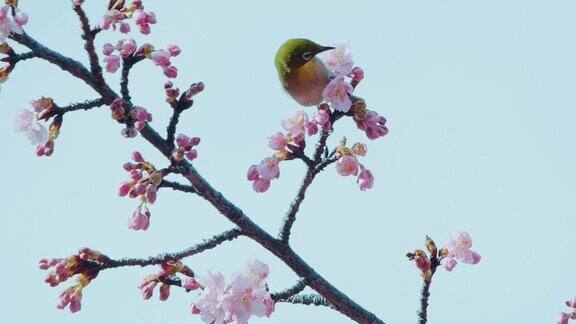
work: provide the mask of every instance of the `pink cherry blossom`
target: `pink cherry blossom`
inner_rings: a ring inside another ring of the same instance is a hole
[[[388,134],[388,129],[386,126],[386,119],[374,111],[366,110],[364,114],[360,116],[354,116],[354,119],[358,128],[364,131],[369,139],[373,140]]]
[[[28,16],[23,12],[17,11],[13,20],[9,14],[10,8],[9,6],[3,6],[0,9],[0,44],[5,43],[6,40],[12,33],[21,34],[24,32],[22,26],[26,24],[28,20]]]
[[[262,287],[253,285],[249,278],[237,272],[230,284],[230,289],[224,297],[222,301],[222,306],[226,312],[225,320],[234,321],[237,323],[247,323],[249,318],[253,315],[260,317],[267,315],[267,308],[264,300],[270,298],[269,293]]]
[[[155,24],[157,22],[155,14],[151,12],[149,13],[139,9],[134,14],[134,20],[135,22],[138,26],[142,34],[149,34],[150,32],[150,26],[151,24]]]
[[[257,165],[257,170],[261,178],[268,180],[271,180],[279,177],[279,162],[276,158],[272,157],[270,157],[262,160],[258,166]]]
[[[69,304],[69,309],[71,313],[75,313],[81,309],[82,288],[78,286],[74,286],[69,288],[62,293],[59,297],[59,302],[57,306],[58,309],[65,309]]]
[[[346,81],[344,77],[337,77],[329,82],[323,92],[323,99],[328,103],[330,103],[332,108],[336,110],[341,111],[345,113],[349,111],[352,105],[352,102],[349,96],[353,93],[353,88],[351,84]]]
[[[567,301],[566,300],[566,305],[569,307],[574,308],[576,311],[576,297],[573,297],[573,298]]]
[[[178,71],[176,67],[172,66],[167,66],[162,68],[165,76],[172,79],[177,77],[178,73]]]
[[[104,57],[105,67],[107,72],[111,73],[115,73],[119,68],[121,59],[120,56],[116,55],[109,55]]]
[[[304,135],[306,132],[306,126],[308,123],[308,118],[307,114],[303,111],[298,111],[295,115],[284,118],[281,122],[282,127],[289,132],[294,136],[300,135]]]
[[[103,45],[103,54],[107,56],[112,54],[113,53],[115,49],[113,45],[109,43],[107,43]]]
[[[111,26],[114,31],[116,28],[116,24],[118,23],[122,23],[121,21],[127,18],[125,14],[120,11],[116,9],[112,9],[107,11],[101,21],[100,26],[103,30],[107,30],[111,28]],[[124,29],[125,31],[125,26]]]
[[[444,249],[447,253],[442,261],[443,266],[450,272],[455,266],[458,260],[468,264],[476,264],[480,262],[481,256],[476,252],[469,249],[472,247],[472,240],[469,234],[464,231],[460,231],[450,240]]]
[[[249,169],[247,173],[247,179],[250,181],[254,181],[258,179],[259,178],[259,174],[256,165],[252,165]]]
[[[262,284],[268,277],[269,273],[269,269],[268,265],[260,261],[255,259],[247,263],[244,272],[247,277],[251,279],[253,284],[258,285]]]
[[[352,80],[352,84],[358,84],[364,77],[364,72],[361,68],[357,67],[354,67],[350,73],[348,75]]]
[[[285,135],[281,132],[277,132],[268,136],[268,144],[267,144],[271,149],[276,150],[281,150],[285,148],[288,143],[288,141]]]
[[[171,56],[169,52],[165,50],[161,49],[154,51],[151,56],[152,61],[157,65],[162,66],[169,66],[170,64],[170,58]]]
[[[159,299],[162,301],[166,301],[169,298],[170,294],[170,285],[166,284],[163,283],[160,287],[159,291],[160,293]]]
[[[196,278],[192,277],[185,277],[182,281],[182,287],[187,290],[195,290],[201,288],[201,286],[196,280]]]
[[[31,145],[38,145],[46,143],[48,140],[49,136],[47,128],[44,125],[37,122],[35,113],[27,109],[23,109],[16,115],[14,119],[12,124],[14,132],[19,133],[23,133],[29,141]]]
[[[138,286],[141,292],[143,299],[147,300],[151,298],[153,294],[154,289],[158,283],[157,275],[156,277],[154,274],[143,279]]]
[[[357,181],[361,190],[364,191],[373,187],[374,181],[374,177],[371,171],[366,169],[364,169],[359,173]]]
[[[350,73],[352,69],[354,64],[352,60],[352,56],[349,43],[344,42],[337,45],[335,49],[325,52],[324,57],[324,63],[334,76],[345,76]]]
[[[336,163],[336,169],[338,173],[342,176],[357,175],[358,173],[358,169],[359,167],[358,162],[355,157],[347,155],[340,157]]]
[[[448,271],[452,271],[457,264],[457,262],[454,258],[448,257],[450,258],[445,258],[440,261],[441,265]]]

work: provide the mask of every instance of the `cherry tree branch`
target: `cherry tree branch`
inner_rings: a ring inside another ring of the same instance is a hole
[[[57,107],[54,114],[62,114],[74,111],[81,110],[89,110],[93,108],[99,107],[106,104],[105,100],[103,98],[99,98],[97,99],[84,101],[84,102],[77,103],[62,107]]]
[[[196,189],[191,186],[182,184],[179,183],[166,180],[162,180],[159,186],[157,187],[161,188],[165,187],[166,188],[172,188],[173,190],[185,192],[189,193],[193,193],[197,194],[197,193]]]
[[[223,215],[236,225],[243,234],[257,242],[275,255],[287,265],[299,276],[307,280],[310,286],[325,298],[335,309],[359,323],[384,323],[384,322],[340,291],[320,275],[293,250],[284,242],[275,238],[252,221],[244,212],[208,183],[190,163],[183,161],[178,164],[187,171],[182,174],[188,179],[199,195],[212,205]],[[82,80],[102,96],[104,101],[108,104],[120,97],[105,83],[100,83],[80,62],[64,56],[44,46],[26,34],[12,34],[10,38],[27,47],[41,58],[57,66]],[[141,135],[165,156],[169,159],[172,151],[172,143],[168,143],[161,135],[148,124],[140,131]],[[320,156],[324,150],[323,148],[314,156]]]
[[[429,305],[430,289],[433,277],[435,273],[437,268],[440,264],[438,259],[435,255],[430,258],[431,264],[430,268],[431,274],[428,280],[424,278],[423,283],[420,293],[420,308],[417,313],[418,317],[418,324],[426,324],[428,319],[428,314],[427,310]]]
[[[335,308],[329,301],[320,295],[316,294],[297,294],[284,299],[277,300],[277,302],[285,302],[295,304],[299,304],[319,306],[323,306],[333,308]]]
[[[92,33],[88,17],[83,9],[80,4],[74,4],[73,8],[77,15],[80,21],[83,34],[82,33],[82,37],[85,41],[85,48],[88,54],[90,65],[90,70],[95,81],[96,82],[101,85],[105,83],[102,72],[102,68],[99,62],[98,56],[94,44],[94,40],[95,34]]]
[[[207,239],[202,242],[182,251],[174,253],[165,253],[157,256],[145,258],[125,258],[116,260],[110,259],[103,263],[98,270],[130,266],[139,266],[143,267],[153,265],[158,265],[171,260],[178,260],[198,254],[207,250],[212,249],[227,241],[231,241],[242,235],[242,232],[238,229],[231,229]]]
[[[307,285],[307,280],[305,279],[300,279],[298,282],[291,287],[279,292],[271,294],[271,296],[274,301],[285,300],[290,297],[294,295],[299,293],[305,289]]]

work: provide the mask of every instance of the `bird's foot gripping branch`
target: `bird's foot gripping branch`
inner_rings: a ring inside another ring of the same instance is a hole
[[[181,251],[142,259],[134,258],[114,259],[86,247],[70,257],[40,260],[40,268],[49,271],[46,282],[53,287],[73,277],[77,281],[60,295],[58,308],[68,308],[73,312],[80,311],[83,292],[96,278],[101,271],[120,267],[157,266],[159,270],[143,279],[139,287],[145,300],[150,298],[157,288],[161,300],[167,300],[174,285],[195,295],[190,311],[206,323],[246,323],[251,316],[272,316],[277,302],[330,307],[359,323],[384,323],[379,318],[340,291],[317,272],[292,249],[289,240],[292,227],[307,190],[317,175],[332,164],[341,176],[356,176],[361,191],[372,188],[375,176],[358,160],[367,156],[367,145],[360,142],[350,145],[346,138],[338,139],[330,150],[328,140],[338,120],[349,118],[371,141],[388,134],[385,118],[368,109],[364,100],[354,95],[354,91],[364,77],[364,72],[353,64],[349,44],[343,44],[333,47],[322,46],[305,39],[293,39],[282,45],[276,56],[276,65],[282,85],[299,104],[316,107],[313,112],[301,111],[281,121],[284,131],[269,135],[268,146],[275,151],[272,156],[249,168],[248,177],[257,193],[269,190],[270,181],[279,177],[279,162],[301,159],[308,167],[304,179],[282,222],[279,232],[275,236],[259,227],[239,208],[206,181],[192,163],[198,156],[199,138],[176,133],[182,113],[193,106],[195,96],[204,90],[204,83],[194,83],[181,92],[175,84],[179,72],[172,62],[182,52],[178,46],[170,45],[162,49],[146,42],[141,45],[132,37],[145,37],[157,22],[156,16],[144,7],[143,1],[101,0],[106,7],[98,26],[91,25],[80,0],[73,0],[71,4],[80,22],[80,30],[89,61],[89,67],[38,42],[22,30],[29,17],[21,11],[17,0],[6,0],[0,11],[0,50],[7,65],[0,69],[0,81],[6,81],[18,63],[28,59],[39,58],[62,69],[86,84],[97,93],[99,97],[60,107],[51,97],[34,100],[31,108],[20,111],[13,122],[15,131],[24,134],[35,148],[38,156],[51,156],[55,151],[55,142],[61,131],[66,114],[108,105],[113,120],[122,125],[121,134],[128,139],[140,135],[166,158],[166,166],[152,165],[137,151],[132,154],[132,160],[123,166],[129,177],[118,187],[118,195],[136,199],[137,207],[128,221],[129,229],[146,231],[150,225],[150,206],[156,201],[158,192],[165,188],[193,194],[206,200],[235,226]],[[292,287],[274,293],[266,282],[269,275],[268,266],[256,260],[249,261],[242,270],[227,278],[218,272],[208,272],[203,276],[196,276],[193,270],[184,264],[182,260],[242,236],[254,240],[284,263],[300,278]],[[136,64],[155,64],[169,80],[161,85],[173,114],[163,136],[153,126],[153,109],[134,103],[129,90],[130,71]],[[105,31],[119,34],[118,43],[96,46],[96,36]],[[105,73],[115,73],[121,70],[119,94],[106,82]],[[441,260],[435,255],[426,263],[422,254],[414,253],[412,257],[419,264],[430,264],[434,269]],[[310,155],[306,151],[306,144],[313,135],[319,138]],[[11,41],[27,47],[27,52],[17,54],[10,45]],[[168,174],[179,175],[184,183],[165,180]],[[447,259],[460,257],[456,252],[449,251],[443,257]],[[316,294],[300,294],[307,286]]]

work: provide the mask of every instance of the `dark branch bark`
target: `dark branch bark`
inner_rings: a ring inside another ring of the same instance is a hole
[[[99,85],[103,85],[105,82],[102,72],[102,68],[100,65],[98,55],[97,55],[94,43],[94,36],[95,36],[92,32],[88,18],[85,12],[80,5],[73,5],[74,10],[78,16],[81,24],[82,32],[83,32],[82,37],[85,41],[85,48],[88,54],[90,65],[90,70],[92,74],[94,79]]]
[[[336,309],[330,302],[320,295],[316,294],[298,294],[289,297],[285,299],[279,300],[276,302],[284,302],[296,304],[312,305],[319,306],[323,306],[332,308]],[[363,321],[358,323],[364,323]]]
[[[190,193],[198,194],[197,192],[192,186],[188,185],[181,184],[179,183],[166,180],[162,180],[162,181],[159,186],[159,188],[163,188],[163,187],[167,188],[171,188],[174,190]]]
[[[437,268],[440,264],[438,259],[435,255],[430,258],[431,262],[431,266],[430,271],[431,271],[431,275],[429,280],[423,280],[422,288],[420,294],[420,308],[417,313],[418,317],[418,324],[426,324],[428,319],[428,315],[427,310],[429,305],[430,289],[433,277],[435,273]]]
[[[63,114],[69,112],[80,110],[88,110],[105,105],[105,100],[102,98],[98,98],[100,99],[88,100],[83,102],[67,105],[69,106],[59,107],[55,110],[55,114]]]
[[[271,294],[272,299],[275,301],[285,300],[290,297],[294,295],[299,293],[305,289],[307,285],[307,283],[306,279],[300,279],[298,282],[291,287],[283,291]]]
[[[180,260],[184,258],[189,257],[202,252],[216,247],[224,242],[233,240],[243,234],[239,229],[232,229],[212,237],[200,243],[180,252],[160,254],[159,256],[144,258],[127,258],[116,260],[111,260],[105,263],[99,270],[129,266],[141,266],[141,267],[160,264],[172,260]]]
[[[17,54],[10,56],[5,57],[1,59],[0,60],[0,61],[9,63],[14,64],[19,62],[22,61],[37,57],[36,53],[32,52],[26,52],[28,53]]]

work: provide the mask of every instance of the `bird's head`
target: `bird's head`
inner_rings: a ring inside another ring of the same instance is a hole
[[[289,39],[281,45],[276,54],[275,60],[275,64],[279,74],[282,76],[287,74],[291,71],[297,69],[305,64],[312,59],[318,54],[327,50],[334,49],[333,47],[322,46],[308,39],[302,38]]]

